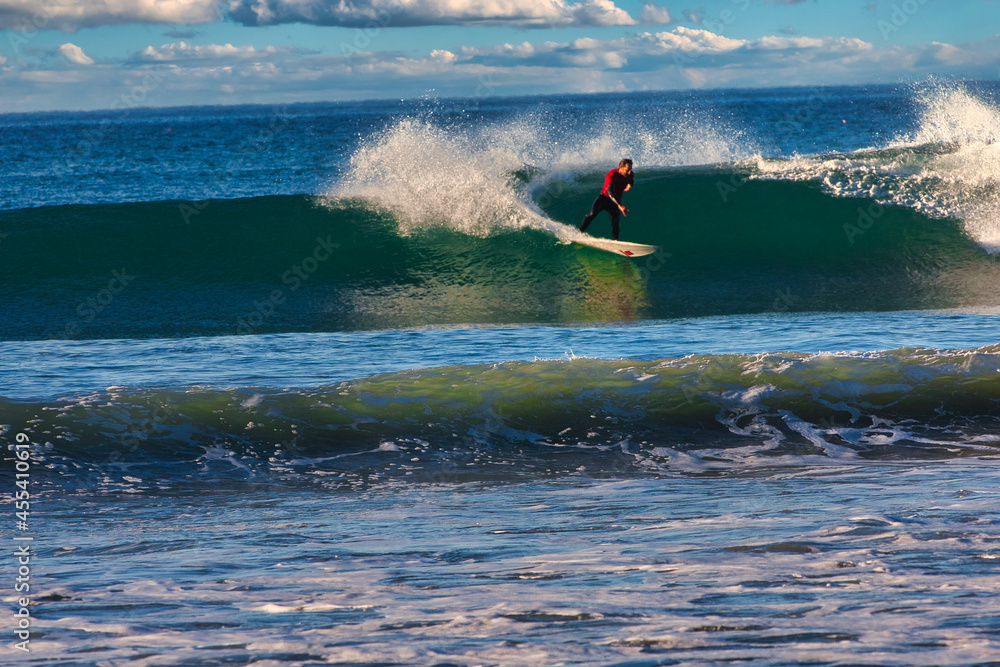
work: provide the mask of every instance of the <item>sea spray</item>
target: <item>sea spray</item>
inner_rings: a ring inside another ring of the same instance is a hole
[[[851,153],[759,159],[750,178],[817,182],[835,196],[871,199],[878,204],[910,208],[936,219],[951,218],[961,220],[967,235],[991,254],[1000,250],[1000,109],[960,85],[935,83],[921,86],[914,91],[913,101],[917,109],[915,127],[899,134],[882,146],[865,148]],[[866,227],[854,224],[844,230],[852,238]]]
[[[499,122],[479,124],[439,121],[433,117],[406,117],[362,141],[351,156],[347,170],[325,192],[326,201],[334,207],[346,200],[360,200],[396,216],[403,234],[422,226],[442,224],[462,233],[480,235],[500,230],[524,227],[543,229],[566,241],[573,239],[575,224],[565,225],[552,220],[536,205],[532,195],[557,183],[592,175],[592,190],[599,190],[604,171],[627,155],[635,161],[637,170],[735,162],[755,154],[755,148],[745,135],[717,119],[709,119],[687,112],[654,108],[640,117],[608,112],[583,120],[570,118],[563,112],[541,110],[524,113]]]

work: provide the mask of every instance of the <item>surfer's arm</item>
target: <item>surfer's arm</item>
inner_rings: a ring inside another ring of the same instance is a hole
[[[607,195],[610,200],[620,209],[623,214],[627,216],[628,212],[628,209],[615,199],[613,195],[609,192]]]

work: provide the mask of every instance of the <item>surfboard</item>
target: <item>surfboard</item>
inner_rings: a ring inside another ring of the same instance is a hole
[[[646,256],[659,250],[659,246],[619,241],[608,239],[592,237],[587,235],[583,235],[573,238],[573,242],[583,245],[603,250],[631,258]]]

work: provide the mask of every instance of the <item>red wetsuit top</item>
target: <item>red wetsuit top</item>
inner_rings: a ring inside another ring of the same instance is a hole
[[[616,202],[621,203],[624,192],[626,186],[634,184],[634,172],[631,172],[626,176],[621,175],[617,167],[609,171],[606,175],[604,185],[601,194],[612,197]]]

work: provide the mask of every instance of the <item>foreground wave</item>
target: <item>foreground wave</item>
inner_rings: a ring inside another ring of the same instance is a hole
[[[961,352],[910,349],[864,354],[694,356],[651,362],[580,359],[462,366],[387,374],[313,390],[179,388],[170,390],[113,388],[86,396],[40,401],[2,401],[0,423],[31,438],[40,448],[48,483],[71,488],[150,489],[225,479],[270,483],[282,478],[356,487],[388,480],[461,481],[580,474],[588,476],[708,473],[733,474],[770,467],[1000,455],[1000,347]]]

